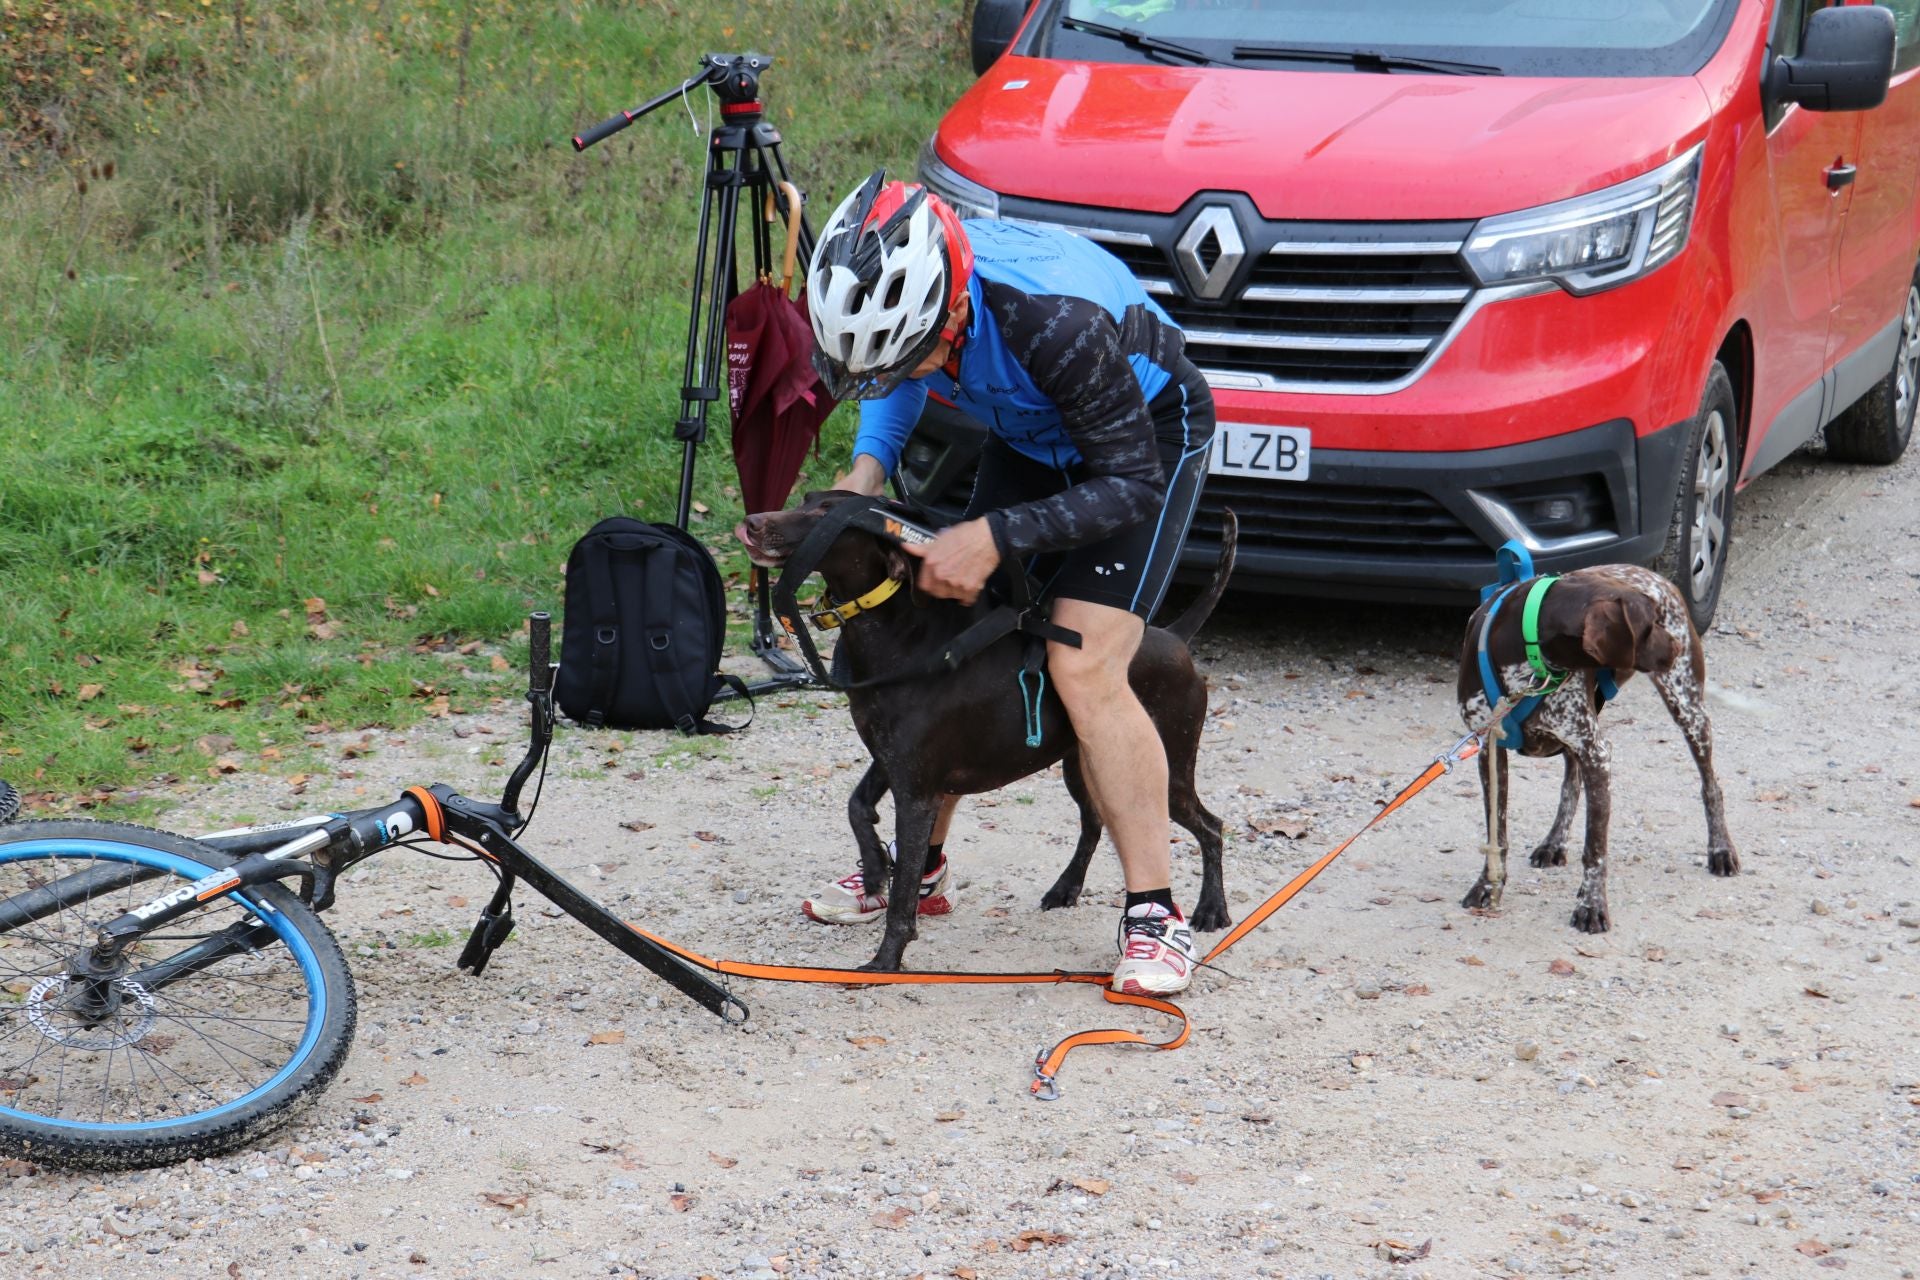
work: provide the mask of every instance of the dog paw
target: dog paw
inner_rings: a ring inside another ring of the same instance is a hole
[[[1229,912],[1224,902],[1210,902],[1202,901],[1190,919],[1190,925],[1193,930],[1201,932],[1215,932],[1227,929],[1232,923]]]
[[[1740,867],[1738,855],[1732,846],[1710,850],[1708,857],[1708,869],[1713,876],[1729,877],[1738,874]]]
[[[1489,882],[1484,877],[1473,885],[1461,901],[1461,907],[1469,909],[1491,909],[1495,904],[1495,895]]]
[[[1048,890],[1041,900],[1040,906],[1043,911],[1064,908],[1070,908],[1076,906],[1083,887],[1079,885],[1066,886],[1059,883]]]
[[[1561,867],[1566,865],[1567,860],[1565,844],[1541,843],[1529,856],[1530,865],[1536,867]]]
[[[1571,918],[1572,925],[1578,931],[1591,934],[1608,932],[1610,928],[1610,919],[1606,902],[1600,900],[1582,902],[1576,906]]]

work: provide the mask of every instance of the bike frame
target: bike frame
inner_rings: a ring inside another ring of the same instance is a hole
[[[197,840],[238,860],[142,904],[101,925],[94,946],[73,958],[70,976],[89,984],[82,1002],[109,1008],[119,999],[115,980],[126,976],[151,991],[273,940],[274,930],[257,919],[243,920],[150,968],[125,973],[126,952],[139,938],[223,896],[235,894],[257,913],[271,910],[245,890],[298,875],[304,881],[302,895],[318,913],[332,904],[338,875],[375,854],[420,836],[461,846],[498,870],[499,886],[460,956],[458,966],[478,975],[512,929],[511,892],[522,881],[606,941],[695,1001],[730,1022],[745,1022],[750,1009],[727,989],[630,926],[535,857],[514,838],[527,823],[517,810],[521,787],[545,759],[554,726],[549,614],[536,612],[529,618],[531,743],[498,804],[473,800],[442,784],[410,787],[391,805],[212,833]],[[8,923],[25,923],[58,909],[84,876],[88,892],[119,888],[146,878],[143,867],[103,867],[81,873],[9,902]]]

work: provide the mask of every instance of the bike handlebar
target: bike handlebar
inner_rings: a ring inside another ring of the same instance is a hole
[[[553,676],[550,658],[550,641],[551,615],[543,610],[529,614],[529,693],[534,694],[546,693],[551,687]]]

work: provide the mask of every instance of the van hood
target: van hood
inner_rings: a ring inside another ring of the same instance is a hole
[[[937,150],[958,172],[1006,195],[1169,214],[1202,190],[1244,190],[1267,218],[1326,220],[1442,220],[1475,218],[1567,198],[1634,176],[1678,154],[1704,131],[1710,114],[1705,92],[1692,77],[1567,79],[1157,67],[1006,57],[955,104],[940,126]]]

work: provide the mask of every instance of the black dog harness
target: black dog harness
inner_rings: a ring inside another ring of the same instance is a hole
[[[800,608],[794,592],[809,577],[845,529],[857,528],[899,545],[925,546],[935,541],[935,532],[905,516],[880,497],[864,497],[838,504],[817,522],[786,562],[772,589],[772,607],[786,632],[794,638],[813,676],[826,687],[843,691],[911,680],[956,670],[992,644],[1017,630],[1032,638],[1020,675],[1024,694],[1028,675],[1038,676],[1043,686],[1044,641],[1052,640],[1078,649],[1081,635],[1050,623],[1042,606],[1036,604],[1025,571],[1015,564],[1007,573],[1013,599],[999,604],[955,637],[936,655],[922,663],[864,680],[843,683],[835,680],[814,645],[807,622],[828,630],[883,602],[900,588],[885,583],[849,601],[839,602],[810,614]],[[1029,698],[1030,739],[1036,736],[1030,729],[1037,721],[1038,693]]]

